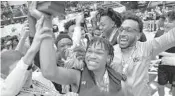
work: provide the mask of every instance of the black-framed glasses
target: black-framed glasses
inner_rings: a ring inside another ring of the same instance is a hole
[[[138,29],[134,29],[130,27],[122,27],[122,26],[118,29],[119,33],[120,33],[124,31],[129,32],[138,32],[139,30]]]

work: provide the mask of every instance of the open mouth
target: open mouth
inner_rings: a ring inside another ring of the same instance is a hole
[[[121,38],[120,40],[120,44],[126,44],[128,41],[129,40],[125,38]]]
[[[99,63],[93,60],[88,60],[88,63],[92,65],[97,64],[95,63]]]

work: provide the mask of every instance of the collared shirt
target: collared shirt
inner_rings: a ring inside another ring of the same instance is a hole
[[[131,58],[127,60],[130,62],[126,71],[127,80],[126,81],[122,81],[122,89],[124,90],[125,96],[151,96],[150,93],[148,85],[149,77],[148,70],[149,66],[152,56],[154,56],[163,51],[174,46],[175,46],[175,28],[174,28],[171,30],[166,34],[165,34],[162,36],[146,42],[139,42],[139,40],[136,44],[136,49]],[[118,72],[122,73],[123,68],[122,61],[122,56],[121,47],[120,49],[119,45],[115,45],[114,48],[114,57],[111,67]],[[131,95],[128,95],[129,94]]]

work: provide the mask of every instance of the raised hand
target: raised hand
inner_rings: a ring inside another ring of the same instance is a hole
[[[84,47],[78,46],[74,48],[73,51],[76,52],[76,56],[78,60],[84,60],[86,51]]]
[[[43,15],[48,16],[48,15],[44,13],[39,11],[35,8],[37,8],[37,1],[31,1],[29,5],[29,9],[30,15],[37,19],[38,21],[42,16]]]
[[[22,38],[26,39],[29,35],[30,33],[29,28],[29,24],[28,20],[26,21],[25,21],[21,31],[21,38]]]
[[[83,13],[79,14],[76,18],[76,25],[80,26],[82,22],[83,24],[84,20],[84,14]]]

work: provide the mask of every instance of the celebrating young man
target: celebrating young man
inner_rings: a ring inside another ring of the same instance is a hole
[[[122,87],[126,96],[151,96],[149,90],[148,83],[149,79],[148,70],[150,61],[152,57],[165,50],[174,46],[175,44],[175,27],[166,34],[160,37],[154,39],[150,41],[142,42],[137,41],[139,40],[142,33],[143,28],[143,24],[141,19],[138,17],[134,15],[128,15],[123,22],[119,30],[119,36],[118,40],[119,44],[114,46],[115,51],[114,54],[114,59],[113,63],[111,67],[115,69],[115,70],[119,72],[126,77],[126,80],[122,82]]]

